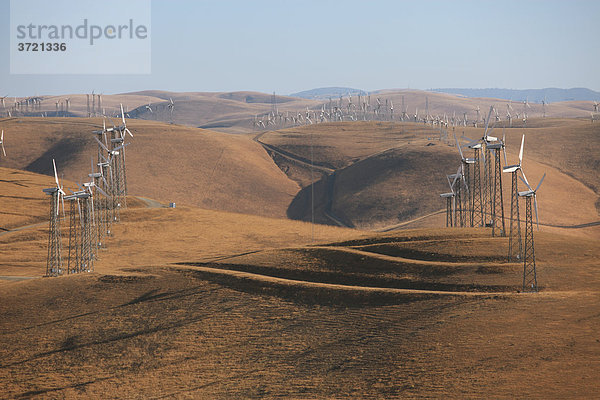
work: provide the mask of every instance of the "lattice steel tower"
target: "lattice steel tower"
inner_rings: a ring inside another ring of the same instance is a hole
[[[65,196],[65,200],[68,200],[70,204],[69,221],[70,219],[69,230],[69,246],[68,251],[67,274],[80,272],[80,239],[81,221],[79,209],[79,203],[76,195]]]
[[[493,154],[494,158],[494,176],[491,180],[492,187],[491,192],[491,199],[490,203],[491,207],[491,216],[492,236],[495,236],[499,233],[496,231],[500,229],[499,236],[506,236],[506,234],[503,201],[502,178],[502,169],[500,156],[500,152],[504,147],[502,142],[498,143],[490,144],[487,146]]]
[[[471,193],[473,188],[470,175],[470,166],[472,165],[476,166],[476,158],[465,158],[460,145],[455,134],[454,136],[455,142],[461,157],[461,179],[466,192],[461,198],[460,204],[461,210],[461,226],[469,226],[473,227],[473,214],[471,205],[472,203],[471,199],[472,197]]]
[[[516,260],[520,260],[523,254],[522,250],[522,241],[520,225],[519,204],[518,200],[519,198],[517,177],[518,173],[521,169],[521,165],[523,156],[524,138],[523,134],[519,155],[519,164],[507,166],[502,171],[506,173],[511,173],[511,208],[509,234],[508,262]]]
[[[46,276],[57,276],[62,274],[62,239],[60,225],[60,211],[61,197],[65,194],[59,183],[55,161],[53,158],[53,167],[56,187],[43,189],[43,192],[50,196],[49,235],[47,261]],[[63,206],[63,213],[64,211],[64,204]]]
[[[62,274],[62,238],[61,234],[59,213],[60,195],[59,188],[51,188],[47,189],[43,189],[44,193],[48,194],[50,197],[49,232],[46,276],[58,276]]]
[[[477,227],[484,226],[484,221],[485,221],[482,195],[481,174],[482,163],[480,157],[481,144],[477,144],[472,147],[474,151],[474,159],[475,161],[473,171],[473,180],[471,194],[471,216],[472,226]]]
[[[517,170],[511,173],[512,180],[511,191],[511,210],[509,234],[509,240],[508,261],[510,262],[514,260],[520,260],[523,254],[519,210],[517,180]]]
[[[525,230],[524,253],[523,285],[522,289],[524,292],[529,291],[534,292],[538,291],[536,266],[535,257],[533,226],[532,215],[532,201],[533,195],[525,196],[526,204],[526,225]]]
[[[538,292],[538,287],[535,256],[532,211],[532,200],[535,207],[536,220],[539,230],[539,223],[536,193],[543,181],[546,174],[543,175],[535,190],[531,188],[522,169],[521,171],[524,178],[521,178],[528,188],[529,190],[523,192],[519,192],[519,196],[525,198],[526,204],[526,221],[524,247],[524,254],[523,261],[524,265],[523,274],[523,291],[529,291]]]
[[[491,164],[491,153],[488,147],[489,143],[485,142],[485,147],[481,149],[484,156],[484,172],[482,192],[482,204],[483,226],[489,226],[492,206],[492,191]]]

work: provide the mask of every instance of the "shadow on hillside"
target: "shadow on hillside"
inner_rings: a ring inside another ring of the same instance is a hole
[[[53,175],[53,171],[52,160],[54,159],[60,174],[60,168],[67,168],[72,162],[73,155],[79,154],[81,152],[88,146],[89,142],[83,138],[63,138],[54,144],[39,157],[24,168],[25,170],[36,173],[48,175]]]

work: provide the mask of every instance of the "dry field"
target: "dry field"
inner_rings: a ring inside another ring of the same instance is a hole
[[[171,202],[207,208],[278,217],[285,217],[287,207],[298,190],[298,186],[276,167],[260,145],[243,136],[225,134],[201,129],[133,119],[127,122],[135,137],[125,139],[132,144],[126,148],[126,161],[129,192],[159,200],[167,203]],[[52,175],[52,158],[56,159],[59,174],[74,182],[88,180],[91,157],[97,158],[97,145],[93,138],[93,130],[102,129],[102,119],[62,118],[15,118],[0,120],[0,124],[5,132],[5,146],[9,157],[0,159],[0,166]]]
[[[537,182],[544,172],[548,174],[539,194],[541,230],[535,232],[539,294],[521,293],[522,264],[506,263],[507,238],[492,238],[486,229],[442,229],[443,214],[428,215],[444,206],[437,193],[445,190],[444,174],[458,168],[457,150],[438,140],[436,132],[414,124],[364,123],[326,124],[251,135],[232,135],[151,121],[127,121],[135,136],[127,154],[129,204],[91,273],[42,279],[45,271],[48,201],[41,189],[54,184],[50,172],[52,157],[56,158],[66,188],[85,177],[95,148],[89,132],[102,124],[100,119],[1,119],[9,157],[0,161],[0,398],[496,398],[600,398],[600,253],[597,199],[598,126],[582,120],[530,120],[527,128],[506,129],[509,162],[515,159],[521,134],[526,133],[524,168],[530,181]],[[307,201],[311,179],[315,182],[316,210],[331,212],[361,229],[352,229],[285,219],[295,202]],[[396,225],[413,228],[381,233],[371,231]],[[482,129],[465,128],[465,136],[480,137]],[[334,168],[336,172],[332,190],[325,185]],[[176,200],[175,210],[161,206]],[[586,149],[576,147],[587,137]],[[316,162],[311,178],[310,158]]]
[[[444,216],[437,212],[446,205],[437,195],[450,191],[445,176],[456,171],[461,162],[456,147],[448,146],[446,140],[439,140],[439,131],[412,123],[358,122],[357,123],[325,124],[280,130],[259,135],[260,142],[264,144],[278,166],[303,187],[288,209],[288,217],[311,221],[311,176],[310,159],[315,163],[312,174],[314,182],[315,220],[321,223],[336,224],[331,215],[347,226],[369,229],[387,229],[394,226],[411,227],[440,227],[444,222]],[[544,230],[578,235],[600,239],[597,166],[600,152],[600,125],[581,120],[534,120],[529,121],[527,128],[517,127],[503,129],[500,123],[491,134],[498,136],[506,135],[508,163],[516,163],[521,136],[526,135],[523,167],[531,183],[537,183],[545,172],[547,176],[538,197],[541,225]],[[482,136],[482,128],[465,127],[450,131],[450,145],[454,142],[453,135],[477,138]],[[510,214],[510,175],[503,176],[505,214]],[[465,157],[473,157],[469,150],[464,150]],[[519,181],[519,190],[525,190],[525,186]]]
[[[251,398],[274,397],[312,398],[477,397],[590,398],[599,396],[600,346],[596,333],[600,327],[600,252],[598,242],[541,232],[536,236],[540,294],[520,294],[521,265],[505,263],[506,240],[477,229],[415,230],[378,234],[317,225],[312,242],[309,224],[195,209],[144,208],[141,204],[125,212],[93,274],[9,281],[0,284],[1,343],[0,392],[6,398],[36,397]],[[45,229],[35,228],[0,235],[1,270],[38,276],[44,272]],[[32,254],[28,268],[17,265],[18,259],[10,254]]]

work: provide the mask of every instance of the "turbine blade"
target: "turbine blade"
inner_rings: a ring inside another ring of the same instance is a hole
[[[452,184],[448,175],[446,175],[448,183],[452,193],[454,193],[453,185]]]
[[[94,138],[98,143],[106,152],[110,152],[110,151],[106,145],[99,140],[97,139],[99,138],[95,137]]]
[[[461,147],[456,136],[456,134],[454,134],[454,138],[455,138],[456,145],[460,153],[461,159],[464,160],[464,158]]]
[[[524,173],[523,169],[521,169],[521,171],[523,178],[519,177],[526,185],[530,190],[533,190],[529,184],[527,179]]]
[[[63,218],[65,217],[65,213],[64,200],[64,191],[63,194],[61,196],[61,201],[63,214]]]
[[[57,172],[54,158],[53,161],[53,165],[55,180],[57,187],[58,188],[60,188],[59,182],[57,174]]]
[[[546,175],[546,173],[544,173],[544,174],[540,181],[535,190],[537,193],[537,191],[541,185]]]
[[[95,185],[96,190],[100,193],[106,197],[109,197],[107,193],[102,189],[98,186]]]
[[[486,120],[485,126],[484,137],[487,137],[489,123],[491,115],[493,108],[493,106],[490,106],[490,109],[488,114],[488,118]]]
[[[519,155],[519,165],[521,165],[523,154],[524,144],[524,140],[525,136],[523,133],[522,140]]]
[[[539,224],[538,209],[537,198],[534,192],[534,202],[536,218],[536,222],[538,231],[539,231]]]

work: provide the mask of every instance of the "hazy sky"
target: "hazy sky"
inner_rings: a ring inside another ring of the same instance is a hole
[[[27,95],[95,92],[112,93],[149,89],[181,91],[219,91],[252,90],[285,94],[323,86],[345,86],[369,90],[407,87],[421,89],[448,87],[486,88],[491,87],[519,89],[553,87],[585,87],[600,91],[600,1],[526,1],[417,1],[317,0],[227,1],[151,0],[152,74],[145,75],[9,75],[9,0],[0,0],[0,95],[23,96]],[[132,63],[137,61],[126,54],[107,54],[107,59],[118,57],[119,62]],[[57,13],[69,13],[58,8]]]

